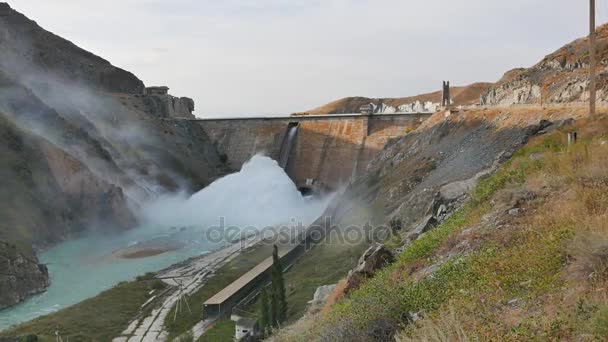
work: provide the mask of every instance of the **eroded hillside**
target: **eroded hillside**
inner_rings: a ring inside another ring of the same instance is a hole
[[[336,231],[349,231],[349,227],[372,228],[378,231],[390,232],[389,236],[378,233],[375,239],[364,239],[348,242],[332,240],[324,241],[315,247],[290,269],[286,276],[287,286],[293,289],[288,299],[291,305],[289,312],[293,320],[300,316],[317,287],[334,283],[342,278],[357,265],[357,260],[371,242],[380,242],[392,249],[402,252],[409,242],[413,241],[433,227],[446,220],[466,202],[477,183],[492,174],[532,137],[557,129],[568,122],[564,120],[583,115],[584,111],[564,109],[548,111],[540,109],[531,111],[522,109],[506,110],[464,111],[454,112],[447,116],[442,112],[430,118],[417,130],[389,144],[380,156],[370,164],[365,175],[356,180],[336,201],[329,213],[332,217],[331,235],[335,236]],[[323,226],[326,222],[320,221],[318,225]]]
[[[484,95],[482,100],[483,104],[493,105],[559,103],[586,101],[589,97],[588,87],[589,81],[589,38],[579,38],[547,56],[537,64],[529,68],[514,69],[506,73],[503,78],[499,81]],[[608,65],[608,24],[598,28],[597,32],[598,78],[598,101],[608,101],[608,73],[606,69]]]
[[[345,296],[344,287],[339,286],[324,310],[305,319],[279,334],[276,340],[421,341],[521,340],[603,340],[607,337],[605,288],[606,284],[605,254],[608,237],[606,233],[606,172],[608,153],[606,137],[608,122],[604,113],[600,116],[546,129],[544,133],[530,141],[493,174],[482,177],[459,208],[434,227],[413,238],[405,231],[397,234],[400,248],[395,262]],[[568,145],[566,133],[576,130],[581,138],[577,144]]]
[[[337,100],[314,109],[309,110],[304,113],[313,115],[324,114],[358,113],[361,106],[371,104],[383,103],[392,107],[397,107],[414,103],[418,101],[423,103],[428,102],[439,103],[441,100],[441,91],[413,96],[398,98],[386,98],[350,97]],[[457,86],[451,88],[451,93],[453,104],[457,106],[475,104],[479,102],[481,95],[486,93],[493,84],[480,82],[465,86]]]

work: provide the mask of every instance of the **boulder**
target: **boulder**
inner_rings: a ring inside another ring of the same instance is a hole
[[[331,285],[326,285],[318,287],[315,292],[312,300],[308,302],[308,306],[307,313],[311,313],[313,314],[319,312],[323,307],[327,301],[329,297],[336,288],[337,284]]]
[[[359,260],[358,264],[354,269],[349,272],[346,282],[344,293],[347,294],[357,289],[365,279],[373,277],[376,272],[380,269],[394,261],[393,253],[385,246],[381,244],[375,244],[368,248],[363,254]]]
[[[439,223],[436,217],[432,215],[428,215],[419,223],[412,229],[408,232],[404,240],[402,245],[397,249],[395,251],[396,254],[401,254],[411,243],[419,238],[423,234],[427,232],[438,225]],[[442,206],[441,210],[445,211],[444,207],[446,206]],[[445,216],[445,214],[441,214],[444,216]]]
[[[425,233],[438,224],[438,222],[434,216],[430,215],[426,217],[416,226],[414,228],[409,234],[410,235],[414,235],[418,236],[424,233]]]

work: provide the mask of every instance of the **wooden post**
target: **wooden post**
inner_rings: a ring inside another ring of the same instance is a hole
[[[590,115],[595,115],[596,111],[596,26],[595,22],[596,18],[595,11],[595,0],[590,0],[590,44],[589,48],[590,62],[590,82],[589,86],[590,104]]]

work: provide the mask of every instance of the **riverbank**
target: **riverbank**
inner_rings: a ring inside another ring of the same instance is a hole
[[[220,268],[238,257],[242,251],[254,248],[260,242],[256,236],[216,250],[210,253],[178,262],[160,271],[140,276],[131,281],[122,282],[95,296],[63,309],[12,327],[0,333],[0,337],[10,337],[36,335],[41,339],[54,337],[57,327],[64,340],[68,338],[72,341],[109,341],[113,339],[120,341],[164,341],[168,334],[163,323],[180,296],[178,287],[174,279],[182,283],[182,292],[189,295],[197,290],[217,273]],[[190,305],[193,309],[197,306],[192,300]]]
[[[219,268],[240,255],[242,251],[255,246],[261,241],[256,235],[248,239],[238,242],[230,246],[200,257],[195,257],[170,267],[157,273],[155,278],[160,279],[172,288],[170,293],[157,301],[155,308],[144,314],[144,309],[131,321],[126,329],[112,341],[118,342],[129,341],[166,341],[169,334],[165,326],[165,321],[180,298],[188,298],[211,278]],[[201,306],[197,303],[188,304],[182,309],[191,311],[193,306]]]

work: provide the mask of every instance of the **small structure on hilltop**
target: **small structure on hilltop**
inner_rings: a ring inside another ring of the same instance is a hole
[[[450,81],[443,81],[442,91],[442,95],[441,106],[444,107],[448,107],[451,105],[450,88]]]

